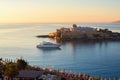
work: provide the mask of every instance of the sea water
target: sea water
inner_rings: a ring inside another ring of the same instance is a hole
[[[18,24],[2,25],[1,23],[0,28],[0,57],[4,59],[3,60],[7,59],[5,58],[15,60],[21,57],[22,57],[29,62],[30,65],[44,67],[51,68],[68,71],[68,72],[83,73],[88,74],[92,76],[101,77],[109,77],[113,78],[120,77],[120,41],[82,41],[78,40],[70,41],[65,41],[59,42],[61,45],[60,49],[42,49],[36,48],[36,44],[37,46],[41,41],[45,41],[56,42],[54,39],[48,38],[39,38],[35,37],[38,35],[42,35],[47,34],[51,32],[53,32],[62,27],[69,27],[73,24]],[[115,32],[120,32],[120,24],[76,24],[78,25],[86,27],[103,28],[103,29],[107,28]]]

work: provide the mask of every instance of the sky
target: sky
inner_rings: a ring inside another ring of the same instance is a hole
[[[109,22],[113,21],[120,20],[120,0],[0,0],[0,23],[80,23],[97,22]]]

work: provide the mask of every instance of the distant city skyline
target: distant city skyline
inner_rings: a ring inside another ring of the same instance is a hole
[[[94,23],[103,22],[110,22],[118,20],[120,20],[120,9],[119,11],[120,5],[120,0],[0,0],[0,23],[91,23],[96,22]]]

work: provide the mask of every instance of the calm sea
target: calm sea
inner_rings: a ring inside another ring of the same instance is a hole
[[[14,60],[21,57],[22,57],[26,60],[32,65],[45,67],[59,69],[68,71],[73,72],[71,71],[78,73],[83,73],[88,74],[92,76],[103,77],[120,77],[120,41],[96,41],[98,42],[92,41],[72,41],[60,42],[61,46],[61,49],[44,50],[36,48],[36,45],[40,43],[41,41],[45,41],[56,42],[55,40],[48,38],[37,38],[34,36],[38,35],[47,34],[51,32],[53,32],[57,29],[63,27],[69,27],[73,24],[15,24],[13,25],[0,25],[0,57],[4,58],[2,59],[9,58]],[[115,31],[120,32],[120,24],[77,24],[83,26],[87,26],[99,28],[107,28],[113,31]]]

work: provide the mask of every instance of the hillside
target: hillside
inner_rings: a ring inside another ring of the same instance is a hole
[[[113,23],[120,23],[120,20],[116,20],[118,21],[113,21]]]

